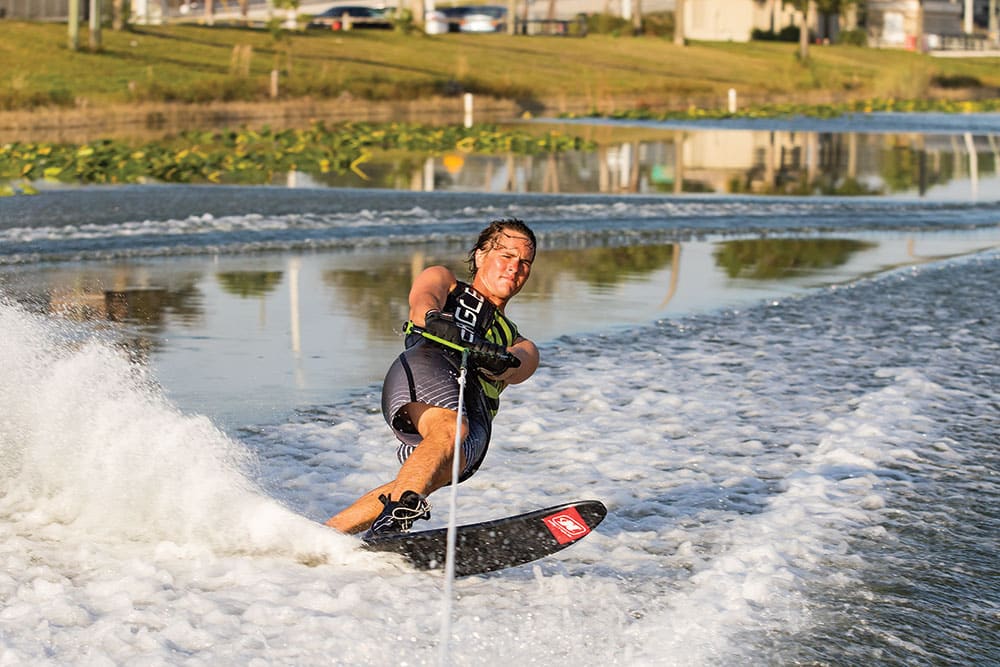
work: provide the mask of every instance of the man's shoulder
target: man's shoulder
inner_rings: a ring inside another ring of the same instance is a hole
[[[455,280],[455,272],[450,268],[443,265],[432,265],[423,269],[420,274],[421,276],[442,277],[449,277]]]
[[[414,281],[428,285],[434,285],[445,288],[450,291],[454,288],[458,281],[456,276],[450,268],[442,265],[435,265],[423,269]]]

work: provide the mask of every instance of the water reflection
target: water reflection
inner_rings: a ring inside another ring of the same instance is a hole
[[[877,134],[733,129],[687,129],[661,131],[625,141],[603,140],[594,152],[571,152],[541,156],[488,155],[449,153],[439,156],[377,155],[363,165],[364,179],[355,174],[329,175],[290,174],[281,181],[288,186],[381,187],[419,191],[447,191],[565,193],[712,193],[716,194],[930,196],[975,200],[983,193],[1000,192],[997,166],[1000,161],[1000,138],[992,134],[974,135]],[[564,132],[580,131],[580,127],[569,127]]]
[[[679,251],[681,244],[658,244],[650,245],[578,249],[568,250],[563,249],[546,251],[544,257],[544,268],[540,269],[542,286],[536,286],[535,291],[543,296],[552,291],[543,281],[547,278],[557,278],[564,274],[572,277],[576,280],[597,290],[606,290],[650,274],[669,266]],[[537,273],[532,273],[532,282],[538,278]]]
[[[194,331],[213,325],[206,321],[206,289],[214,282],[226,300],[269,302],[279,299],[279,287],[323,295],[318,307],[329,313],[346,314],[366,337],[384,337],[400,326],[407,313],[407,293],[414,276],[433,264],[462,265],[465,256],[455,252],[420,249],[371,254],[341,253],[269,258],[265,261],[283,268],[212,270],[217,261],[192,258],[181,261],[109,266],[63,266],[57,269],[20,267],[16,278],[11,268],[0,274],[0,287],[34,308],[73,319],[138,325],[154,350],[158,347],[153,340],[173,325]],[[669,284],[709,272],[728,279],[801,283],[803,279],[825,275],[848,264],[858,252],[877,250],[884,256],[887,242],[861,239],[816,237],[812,238],[754,238],[645,245],[543,250],[528,288],[519,299],[544,305],[566,299],[566,283],[584,287],[574,298],[585,303],[590,295],[617,293],[635,284],[648,283],[655,274],[670,275]],[[893,241],[891,252],[897,261],[880,264],[883,268],[949,257],[951,252],[917,253],[914,237]],[[962,252],[995,246],[1000,230],[985,230],[961,245]],[[299,276],[303,262],[318,268],[316,285],[310,278],[301,286]],[[586,325],[574,324],[572,328],[589,327],[592,322],[615,323],[604,312],[588,316]],[[723,294],[705,295],[706,306],[719,302]],[[226,261],[236,265],[260,262],[236,257]],[[687,248],[688,264],[681,269],[682,248]],[[589,312],[586,303],[573,306],[574,311]],[[710,257],[711,265],[705,265],[699,255]],[[178,269],[179,264],[201,265]],[[640,320],[656,312],[639,315]],[[711,292],[711,285],[699,284]]]
[[[216,279],[224,291],[240,298],[265,297],[276,289],[282,280],[282,271],[229,271],[216,273]]]
[[[351,267],[324,270],[321,275],[322,282],[329,294],[337,296],[331,307],[343,309],[366,325],[367,332],[388,332],[398,328],[407,316],[409,286],[414,276],[426,266],[450,261],[455,258],[441,258],[432,262],[424,252],[416,252],[409,262],[385,262],[357,268]]]
[[[386,363],[400,348],[400,327],[407,313],[406,297],[412,277],[426,266],[439,263],[460,266],[465,254],[460,249],[430,245],[416,249],[399,247],[302,254],[133,260],[119,262],[8,267],[0,270],[0,291],[37,309],[86,320],[113,332],[134,357],[147,360],[156,378],[181,407],[207,414],[226,426],[254,423],[304,405],[320,405],[380,381]],[[770,298],[894,267],[1000,245],[1000,228],[928,234],[876,233],[791,238],[721,239],[629,246],[598,245],[574,249],[542,249],[528,285],[509,310],[522,329],[542,345],[570,333],[598,331]]]
[[[727,241],[718,244],[713,255],[718,266],[723,269],[728,277],[762,280],[774,280],[844,265],[855,252],[873,247],[872,243],[849,239],[747,239]]]
[[[112,329],[133,358],[142,361],[164,348],[166,332],[175,327],[197,329],[205,324],[201,292],[197,285],[202,278],[202,273],[182,271],[163,276],[153,273],[142,267],[98,267],[88,265],[70,268],[48,269],[37,274],[27,270],[24,276],[29,282],[23,288],[18,286],[22,277],[0,274],[0,292],[16,297],[29,308],[55,314],[76,321],[94,323]]]
[[[197,284],[201,279],[201,274],[185,272],[173,274],[167,279],[139,267],[121,266],[105,270],[100,267],[88,266],[67,270],[62,269],[42,272],[48,276],[40,286],[42,291],[32,290],[29,304],[42,304],[45,310],[79,321],[105,320],[111,322],[125,322],[140,323],[152,331],[161,330],[167,320],[196,328],[203,320],[201,297]],[[5,284],[0,278],[0,288]]]

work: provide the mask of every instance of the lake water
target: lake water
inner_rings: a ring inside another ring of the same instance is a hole
[[[443,580],[366,553],[318,523],[396,471],[393,441],[377,410],[380,377],[400,345],[407,287],[415,271],[434,262],[458,265],[477,231],[491,218],[515,214],[534,226],[541,246],[531,280],[508,311],[542,351],[542,366],[531,381],[506,392],[490,453],[479,473],[459,489],[458,521],[487,519],[582,497],[602,499],[610,515],[592,537],[541,563],[456,582],[449,659],[455,664],[713,665],[734,664],[990,664],[1000,661],[1000,590],[996,583],[1000,359],[1000,194],[996,115],[775,123],[749,126],[616,123],[578,126],[580,133],[636,133],[590,154],[527,158],[454,156],[370,165],[367,181],[329,182],[300,173],[268,187],[146,185],[115,188],[45,188],[39,196],[0,199],[0,562],[0,662],[7,664],[425,664],[438,662]],[[447,522],[447,499],[435,497],[434,526]]]

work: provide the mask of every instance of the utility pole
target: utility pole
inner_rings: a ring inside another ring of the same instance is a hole
[[[799,57],[801,62],[807,62],[809,54],[809,22],[812,0],[803,0],[801,11],[801,21],[799,37]]]
[[[68,13],[68,46],[71,51],[79,51],[79,32],[80,6],[81,0],[69,0]]]
[[[925,17],[923,4],[918,5],[916,28],[916,42],[915,47],[918,52],[924,52],[925,38],[924,36],[925,32]]]
[[[125,26],[125,0],[112,0],[112,29],[117,32],[122,31]]]
[[[89,35],[89,47],[91,51],[96,52],[101,50],[102,46],[101,24],[102,20],[102,0],[90,0]]]
[[[673,42],[675,45],[684,46],[686,42],[684,27],[684,12],[686,0],[675,0],[674,21],[674,35]]]
[[[997,0],[989,0],[988,9],[988,29],[990,40],[996,43],[1000,40],[1000,27],[998,27],[997,4]]]

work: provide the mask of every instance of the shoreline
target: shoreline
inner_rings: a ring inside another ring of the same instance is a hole
[[[301,98],[273,101],[239,102],[213,102],[204,104],[158,103],[83,105],[71,108],[47,108],[0,112],[0,142],[28,141],[83,142],[99,139],[156,139],[184,131],[249,127],[304,128],[319,120],[326,122],[407,122],[433,124],[463,123],[467,118],[463,96],[377,101],[355,98],[346,94],[334,99]],[[612,113],[630,109],[725,109],[728,102],[726,95],[609,95],[570,97],[562,95],[546,99],[518,99],[474,96],[471,118],[475,122],[515,122],[526,117],[555,116],[566,114]],[[853,100],[853,96],[818,91],[794,96],[744,96],[738,101],[741,107],[765,104],[794,102],[811,105],[831,104]]]
[[[329,122],[354,121],[386,122],[391,121],[428,121],[439,118],[462,122],[463,104],[461,98],[439,98],[420,100],[381,102],[359,101],[347,96],[331,100],[300,99],[272,102],[217,102],[202,104],[159,103],[121,104],[96,107],[89,106],[61,109],[46,109],[0,112],[0,138],[18,141],[86,141],[99,138],[136,139],[154,139],[186,130],[273,126],[278,127],[305,127],[318,119]],[[480,114],[516,118],[520,110],[513,101],[477,98],[477,110]]]
[[[0,111],[0,142],[39,141],[80,143],[102,139],[154,140],[189,130],[215,130],[241,128],[305,128],[315,122],[404,122],[436,125],[468,122],[507,123],[540,116],[556,117],[562,114],[609,114],[632,110],[727,109],[728,96],[713,94],[689,95],[651,94],[644,95],[558,96],[545,99],[520,99],[474,96],[471,113],[466,112],[464,96],[375,101],[345,94],[333,99],[298,98],[269,101],[212,102],[201,104],[143,102],[135,104],[92,105],[85,104],[70,108],[45,108],[26,110]],[[859,96],[822,90],[795,95],[744,95],[737,100],[739,108],[767,105],[796,104],[811,106],[832,105],[863,100]],[[945,101],[982,100],[1000,96],[1000,89],[935,89],[926,99]]]

